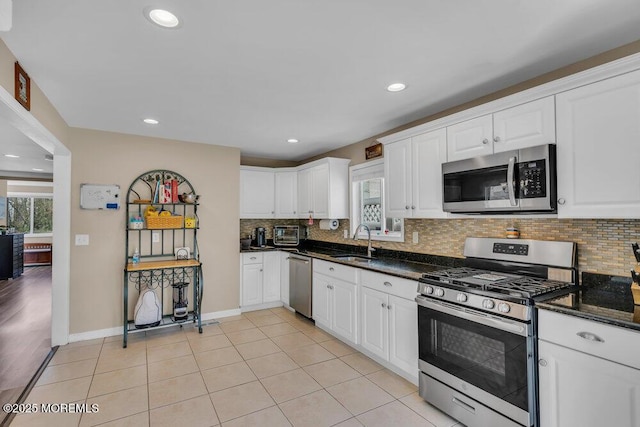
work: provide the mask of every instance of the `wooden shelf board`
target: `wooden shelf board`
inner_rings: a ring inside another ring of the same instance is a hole
[[[137,264],[128,263],[125,270],[129,272],[134,271],[139,271],[161,269],[179,268],[186,267],[198,267],[202,264],[198,260],[194,259],[189,259],[185,260],[171,260],[149,261],[144,261]]]

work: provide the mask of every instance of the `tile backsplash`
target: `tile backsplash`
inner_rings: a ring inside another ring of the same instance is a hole
[[[455,257],[463,257],[464,239],[469,236],[478,237],[504,237],[506,228],[515,226],[519,228],[522,239],[573,241],[578,242],[579,267],[580,271],[593,272],[623,276],[628,276],[635,263],[630,244],[640,240],[640,219],[539,219],[506,217],[499,218],[429,219],[405,219],[405,242],[374,242],[373,246],[389,249]],[[310,227],[310,239],[340,243],[367,245],[364,241],[354,241],[350,238],[344,239],[344,230],[349,230],[349,221],[342,219],[337,230],[320,230],[317,220]],[[262,226],[267,228],[267,238],[271,237],[273,225],[287,225],[294,224],[306,225],[306,221],[288,220],[240,220],[241,236],[251,233],[254,227]],[[418,232],[419,240],[417,244],[412,243],[413,232]]]

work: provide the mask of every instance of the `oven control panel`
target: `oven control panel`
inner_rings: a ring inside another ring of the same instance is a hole
[[[494,243],[493,248],[493,253],[507,254],[524,256],[528,256],[529,249],[529,245],[525,244],[514,244],[498,243]]]

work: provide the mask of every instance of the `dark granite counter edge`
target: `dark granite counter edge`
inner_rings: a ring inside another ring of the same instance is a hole
[[[462,259],[433,255],[378,249],[375,254],[375,265],[343,260],[332,257],[341,254],[366,254],[366,247],[353,245],[312,241],[299,247],[273,246],[268,242],[267,247],[258,249],[252,248],[239,251],[243,253],[274,251],[280,250],[296,252],[302,250],[302,254],[313,258],[331,262],[411,280],[417,280],[422,277],[422,273],[439,269],[443,269],[462,265]],[[411,271],[414,270],[421,270],[421,266],[424,266],[423,271]]]
[[[614,276],[587,272],[582,272],[582,279],[579,294],[579,304],[602,308],[623,314],[633,318],[635,310],[640,310],[640,306],[635,308],[630,288],[631,282],[631,277]],[[606,315],[583,311],[579,307],[569,307],[553,303],[553,299],[535,302],[536,307],[601,323],[640,331],[640,324],[632,321],[627,321]]]
[[[604,316],[600,316],[595,314],[582,312],[577,310],[543,302],[536,302],[535,306],[537,308],[556,312],[597,322],[629,329],[640,331],[640,325],[632,322],[628,322]]]

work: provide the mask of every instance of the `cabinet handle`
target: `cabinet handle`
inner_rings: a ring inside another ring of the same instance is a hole
[[[498,136],[494,136],[493,140],[494,142],[498,142],[500,141],[500,137]]]
[[[539,362],[538,362],[540,366],[545,367],[547,366],[547,361],[544,359],[539,359]]]
[[[392,307],[389,303],[387,306],[388,311],[389,309],[390,311]]]
[[[271,214],[275,214],[275,211],[271,211]]]
[[[260,272],[263,272],[263,269],[260,269]]]
[[[586,340],[595,342],[604,343],[604,340],[598,336],[592,333],[588,332],[577,332],[576,335]]]
[[[329,268],[330,271],[334,271],[334,268],[332,267]]]
[[[413,211],[415,208],[415,206],[412,205],[411,208]]]
[[[326,285],[327,289],[331,289],[330,285],[326,284],[328,285]]]
[[[293,214],[296,214],[296,211],[293,211]]]
[[[253,260],[257,259],[257,257],[250,257],[251,260]]]
[[[383,284],[388,287],[392,287],[392,283],[391,283],[387,281],[386,280]]]
[[[330,289],[333,290],[334,288],[334,286],[332,285],[330,285]]]
[[[405,208],[407,211],[409,209],[409,205],[406,205]]]
[[[382,308],[386,308],[386,304],[384,303],[381,304]]]
[[[483,139],[482,143],[486,145],[487,143],[488,145],[489,141],[486,137],[485,139]]]
[[[564,205],[566,202],[564,198],[559,198],[558,200],[558,204],[560,205]]]

